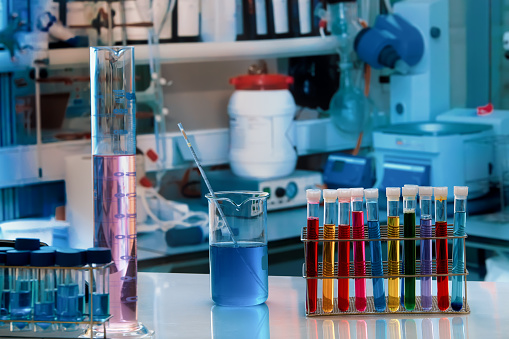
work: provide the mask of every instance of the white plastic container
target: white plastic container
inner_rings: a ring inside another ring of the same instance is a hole
[[[263,179],[287,176],[295,170],[297,155],[294,145],[294,134],[293,121],[296,110],[296,106],[293,97],[287,88],[293,81],[292,77],[275,74],[264,75],[246,75],[233,78],[229,81],[237,88],[229,100],[228,110],[230,121],[230,149],[229,158],[232,171],[237,176],[248,178]]]
[[[237,33],[236,10],[236,0],[202,0],[201,19],[201,39],[205,42],[231,42],[236,40]]]

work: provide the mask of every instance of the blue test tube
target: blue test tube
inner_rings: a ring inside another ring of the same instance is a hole
[[[13,250],[6,252],[6,264],[9,266],[20,266],[18,267],[9,269],[10,283],[9,310],[11,320],[30,320],[32,315],[32,270],[28,267],[30,260],[30,251],[18,250]],[[31,327],[29,323],[21,322],[15,322],[11,324],[11,330],[16,331],[27,330],[31,330]]]
[[[110,268],[104,266],[112,261],[111,250],[108,248],[95,247],[97,248],[89,248],[87,251],[87,259],[88,263],[91,267],[98,268],[93,270],[93,285],[91,285],[91,315],[93,319],[98,321],[105,320],[109,315],[109,274]]]
[[[464,186],[454,186],[454,236],[465,236],[466,216],[466,207],[467,203],[468,187]],[[465,269],[464,252],[464,239],[460,238],[453,239],[453,264],[452,273],[463,274]],[[460,311],[463,306],[463,276],[453,276],[452,281],[451,306],[454,311]]]
[[[378,189],[375,188],[371,189],[365,189],[364,191],[366,202],[366,209],[368,225],[368,234],[370,239],[380,239],[380,226],[378,214]],[[371,241],[370,244],[372,276],[383,276],[383,271],[382,250],[380,241]],[[385,311],[386,305],[386,301],[384,287],[384,278],[373,278],[372,281],[375,308],[377,312],[381,312]]]
[[[33,268],[34,286],[34,292],[33,296],[34,300],[34,320],[49,321],[55,321],[55,270],[41,267],[50,267],[55,265],[55,251],[39,250],[35,251],[31,252],[30,263]],[[36,331],[41,331],[50,330],[54,328],[53,324],[41,322],[42,323],[36,323]]]
[[[56,253],[56,265],[60,266],[63,268],[58,270],[57,293],[57,303],[56,312],[57,320],[62,321],[81,321],[83,317],[82,308],[80,304],[80,285],[84,284],[82,271],[74,268],[75,267],[82,267],[82,251],[76,250],[58,250]],[[77,326],[74,324],[63,323],[61,328],[65,331],[77,330]]]

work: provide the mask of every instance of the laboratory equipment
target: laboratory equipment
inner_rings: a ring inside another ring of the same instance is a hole
[[[236,40],[237,33],[236,10],[236,0],[202,0],[201,5],[201,14],[200,18],[201,22],[200,28],[201,34],[201,40],[204,42],[231,42]]]
[[[216,304],[224,306],[249,306],[261,304],[268,299],[268,265],[266,200],[269,194],[265,192],[235,191],[229,192],[216,192],[215,197],[210,194],[205,195],[209,201],[209,228],[211,296]]]
[[[272,38],[287,38],[291,37],[291,13],[290,0],[268,0],[267,3],[267,20],[269,35]]]
[[[317,189],[306,189],[307,207],[307,230],[308,238],[311,239],[318,240],[319,234],[319,205],[321,197],[321,190]],[[310,277],[316,277],[318,268],[318,242],[313,243],[306,243],[306,263],[305,261],[306,269],[306,275]],[[314,279],[306,280],[307,284],[306,297],[306,308],[308,313],[312,313],[316,312],[317,302],[317,284],[318,280]]]
[[[270,179],[249,179],[236,176],[229,170],[218,170],[208,172],[208,178],[212,186],[217,190],[239,190],[264,191],[270,194],[267,200],[267,207],[268,211],[301,206],[306,206],[306,190],[319,187],[323,184],[321,172],[316,171],[300,170],[296,170],[291,174],[282,178]],[[206,192],[207,188],[203,179],[201,182],[201,191]]]
[[[388,278],[388,307],[390,312],[396,312],[399,308],[399,278],[398,278],[400,266],[399,265],[399,240],[388,240],[388,272],[389,276],[394,276]],[[388,238],[399,238],[399,211],[400,187],[386,187],[387,205],[387,215],[388,221],[387,232]]]
[[[447,199],[448,187],[434,187],[435,205],[435,237],[447,237]],[[448,274],[448,254],[447,239],[437,239],[435,248],[436,250],[436,274]],[[437,296],[439,309],[443,311],[449,309],[449,297],[448,276],[437,276]]]
[[[172,30],[175,40],[179,42],[196,42],[199,40],[200,30],[200,0],[177,0],[172,15]]]
[[[469,185],[471,196],[479,197],[489,191],[489,180],[490,162],[492,158],[492,145],[478,141],[484,138],[492,136],[493,132],[490,126],[482,125],[439,122],[435,123],[411,123],[395,125],[375,131],[373,137],[374,152],[376,161],[376,175],[378,182],[375,186],[380,187],[401,186],[407,183],[416,184],[422,186],[448,186],[451,191],[455,182],[459,185]]]
[[[94,289],[91,291],[90,312],[90,316],[94,320],[106,320],[109,316],[109,307],[110,303],[109,288],[109,280],[110,270],[109,266],[104,265],[111,263],[111,250],[108,248],[102,248],[96,247],[87,249],[86,253],[87,263],[92,267],[98,267],[93,272]]]
[[[404,238],[415,238],[416,234],[416,196],[418,192],[418,186],[404,186],[402,189],[403,200],[404,232]],[[404,271],[406,275],[416,275],[416,247],[415,240],[404,240]],[[415,307],[415,277],[406,277],[404,280],[404,305],[407,310],[412,311]]]
[[[11,280],[9,274],[9,269],[7,268],[1,267],[6,264],[7,256],[6,251],[0,251],[0,285],[1,286],[0,293],[1,293],[0,298],[0,320],[8,319],[9,317],[10,291],[10,284]],[[9,248],[8,250],[13,250],[13,248]]]
[[[231,79],[230,83],[234,85],[236,90],[231,96],[228,106],[228,112],[230,119],[230,148],[229,159],[232,170],[235,175],[247,178],[256,178],[263,179],[288,176],[294,171],[297,160],[297,154],[294,147],[295,139],[293,121],[296,110],[295,102],[288,88],[293,82],[293,77],[277,74],[257,74],[255,75],[242,75]]]
[[[351,188],[351,203],[353,235],[352,239],[364,239],[364,219],[363,204],[364,192],[363,188]],[[354,274],[356,276],[366,276],[365,246],[365,241],[354,241],[353,246]],[[367,308],[366,291],[366,278],[355,278],[355,306],[358,311],[362,312]]]
[[[34,267],[32,272],[34,280],[33,293],[33,319],[40,321],[55,321],[55,270],[42,267],[55,266],[55,251],[41,250],[35,250],[30,253],[30,265]],[[55,327],[52,323],[38,322],[35,329],[37,331],[53,330]]]
[[[371,187],[374,182],[374,169],[372,165],[372,159],[367,157],[349,155],[344,153],[333,153],[328,156],[323,172],[323,182],[332,188],[337,187]]]
[[[339,239],[350,239],[351,227],[350,228],[351,193],[350,189],[341,188],[337,190],[338,200],[338,235]],[[342,241],[338,243],[338,277],[348,277],[350,274],[350,241]],[[338,281],[338,307],[340,311],[344,312],[348,311],[350,302],[349,301],[349,278],[340,278]],[[308,242],[308,246],[313,244]]]
[[[12,250],[6,252],[6,266],[17,266],[9,269],[10,285],[9,307],[10,319],[15,320],[30,320],[32,316],[32,271],[28,266],[30,262],[30,251],[24,251]],[[24,322],[14,322],[11,326],[11,330],[28,331],[32,330],[31,324]]]
[[[366,209],[368,225],[368,231],[369,239],[380,239],[380,226],[378,214],[378,189],[375,188],[371,189],[365,189],[364,192],[366,200]],[[382,248],[381,241],[373,241],[368,245],[370,246],[371,262],[371,270],[373,276],[383,276],[383,271]],[[373,293],[375,308],[378,312],[384,312],[386,307],[386,302],[384,284],[383,278],[372,278],[373,289]]]
[[[468,187],[456,186],[454,188],[454,236],[465,236],[466,218],[466,208],[468,191]],[[453,240],[453,264],[452,273],[463,273],[465,269],[464,246],[461,238],[457,238]],[[453,310],[460,311],[463,306],[463,276],[452,276],[452,283],[451,306]]]
[[[337,207],[336,205],[337,195],[337,191],[334,189],[323,189],[324,209],[323,234],[324,239],[333,240],[336,235]],[[323,260],[323,273],[324,277],[333,277],[335,268],[335,243],[329,241],[323,243],[323,252],[322,256]],[[324,279],[322,288],[323,296],[322,302],[323,306],[322,307],[324,312],[328,313],[332,312],[334,304],[333,297],[334,299],[334,280],[330,279]]]
[[[432,240],[430,239],[421,240],[420,245],[420,268],[421,274],[428,275],[420,278],[421,298],[421,307],[426,311],[430,310],[432,306]],[[432,231],[432,211],[433,207],[432,203],[433,187],[421,186],[419,189],[420,213],[420,236],[422,237],[431,238],[433,236]]]
[[[64,321],[73,321],[78,322],[83,320],[84,314],[84,295],[85,283],[82,271],[68,268],[73,267],[81,267],[83,264],[83,255],[82,251],[76,250],[57,250],[55,257],[55,261],[56,265],[62,267],[57,274],[56,313],[57,320]],[[60,328],[64,331],[77,331],[79,327],[75,324],[63,323]]]

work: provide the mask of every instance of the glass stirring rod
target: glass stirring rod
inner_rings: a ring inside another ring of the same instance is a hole
[[[364,190],[366,201],[366,208],[368,224],[368,234],[370,239],[380,239],[380,225],[378,215],[378,189],[374,188]],[[372,276],[383,276],[383,265],[381,241],[371,241],[370,245],[371,260]],[[374,302],[375,308],[377,312],[381,312],[385,311],[386,305],[384,286],[384,278],[372,278]]]
[[[350,239],[350,215],[351,193],[351,189],[343,189],[341,188],[337,190],[338,198],[338,231],[339,239]],[[348,277],[350,272],[350,241],[338,241],[338,277]],[[349,301],[349,278],[340,278],[338,281],[338,307],[340,311],[344,312],[348,311],[350,302]]]
[[[334,189],[323,189],[324,207],[324,229],[323,234],[324,240],[331,240],[335,238],[336,228],[335,224],[337,220],[337,207],[336,209],[337,191]],[[324,241],[323,248],[323,277],[333,277],[334,273],[335,259],[334,261],[335,253],[334,248],[335,242],[329,241]],[[333,311],[334,297],[334,279],[323,279],[323,312],[330,313]]]
[[[427,311],[431,310],[432,306],[432,241],[430,238],[425,240],[421,240],[420,245],[420,274],[429,276],[420,278],[421,294],[421,306],[423,310]],[[433,187],[419,186],[420,212],[420,237],[431,238],[432,236],[432,203]]]
[[[388,240],[388,274],[395,277],[388,278],[388,307],[390,312],[396,312],[399,308],[399,278],[397,277],[400,273],[399,260],[399,240]],[[399,238],[399,211],[400,187],[386,187],[387,204],[388,226],[388,238]]]
[[[435,201],[435,233],[436,237],[447,237],[447,197],[448,187],[434,187]],[[448,254],[447,239],[436,239],[436,274],[448,274]],[[441,311],[446,311],[449,307],[449,299],[448,276],[437,276],[437,292],[438,306]]]
[[[464,186],[454,186],[454,236],[465,236],[466,216],[466,208],[468,191],[468,187]],[[465,268],[464,255],[464,239],[460,238],[453,239],[453,264],[452,273],[460,274],[464,273]],[[452,276],[452,295],[451,306],[454,311],[460,311],[463,306],[463,276]]]

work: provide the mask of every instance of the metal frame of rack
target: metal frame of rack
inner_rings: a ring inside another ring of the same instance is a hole
[[[353,227],[351,227],[350,239],[340,239],[337,226],[334,239],[323,239],[323,225],[319,229],[319,237],[316,239],[307,239],[307,227],[302,227],[301,237],[301,241],[305,243],[304,250],[305,263],[303,265],[303,271],[302,275],[306,280],[311,279],[321,280],[326,279],[351,279],[362,278],[366,279],[381,278],[385,279],[390,278],[405,278],[409,277],[422,278],[420,277],[460,276],[464,276],[464,289],[463,306],[460,311],[453,311],[450,306],[447,310],[441,311],[437,305],[437,297],[432,295],[433,303],[432,309],[428,311],[421,309],[421,296],[416,296],[416,305],[414,310],[408,312],[401,304],[398,310],[394,312],[390,312],[387,306],[385,312],[376,312],[374,305],[374,300],[372,296],[367,297],[367,306],[364,312],[357,311],[355,308],[355,298],[350,296],[350,305],[348,311],[344,312],[340,311],[337,305],[337,298],[334,298],[333,312],[329,313],[322,312],[322,299],[317,297],[317,312],[311,313],[306,309],[306,316],[354,315],[411,314],[469,314],[470,310],[467,300],[467,279],[468,271],[465,266],[463,273],[436,274],[436,260],[432,261],[432,274],[420,274],[420,260],[416,260],[416,274],[411,275],[403,273],[403,264],[401,259],[399,262],[400,274],[396,275],[389,275],[387,261],[383,261],[383,276],[372,276],[371,265],[371,261],[366,261],[366,275],[362,276],[356,276],[354,272],[354,265],[353,260],[350,260],[349,271],[349,276],[339,276],[337,261],[335,263],[333,276],[323,276],[323,263],[318,261],[317,272],[317,276],[306,276],[307,248],[307,244],[311,242],[315,243],[334,242],[357,242],[361,241],[370,242],[374,241],[389,242],[387,241],[424,240],[463,239],[464,261],[466,264],[466,241],[467,235],[461,236],[455,236],[453,230],[453,224],[447,224],[447,236],[439,237],[435,236],[429,237],[420,237],[420,231],[418,227],[416,229],[416,238],[404,238],[404,226],[400,224],[398,237],[388,237],[387,229],[387,225],[380,225],[380,239],[369,239],[367,226],[365,229],[364,239],[353,239]],[[448,272],[452,272],[453,259],[448,259]],[[433,225],[433,235],[435,235],[435,225]],[[307,287],[306,289],[306,301],[307,299]]]
[[[93,299],[91,296],[89,299],[90,310],[90,314],[87,314],[82,321],[63,321],[55,320],[51,321],[45,320],[34,320],[32,315],[32,320],[16,319],[4,319],[0,320],[0,323],[7,324],[11,324],[8,329],[0,327],[0,337],[32,337],[35,334],[45,338],[74,338],[78,337],[85,338],[89,337],[94,338],[92,328],[93,330],[94,325],[102,325],[104,333],[103,339],[107,339],[106,326],[106,322],[112,318],[112,314],[100,320],[93,320]],[[37,324],[41,323],[50,324],[64,324],[89,325],[89,328],[81,328],[79,325],[77,330],[73,331],[64,331],[56,330],[45,332],[35,332],[36,326],[33,330],[25,331],[13,331],[13,323],[18,323]],[[64,267],[56,266],[42,267],[20,266],[1,266],[0,269],[18,268],[29,269],[43,269],[58,270],[62,269],[71,270],[89,271],[89,285],[90,295],[92,295],[94,288],[94,283],[93,274],[94,270],[104,269],[112,265],[110,262],[109,264],[92,267]]]

